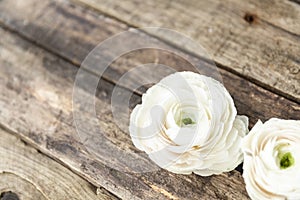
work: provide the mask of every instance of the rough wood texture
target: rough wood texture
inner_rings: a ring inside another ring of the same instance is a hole
[[[294,100],[300,103],[300,66],[299,61],[300,51],[299,20],[300,6],[291,2],[277,1],[258,1],[242,2],[237,0],[199,1],[195,0],[191,1],[173,1],[169,0],[153,1],[128,0],[124,1],[86,0],[76,0],[99,10],[109,15],[117,18],[135,27],[164,27],[173,29],[189,36],[205,48],[210,56],[220,65],[224,68],[237,73],[269,89]],[[149,32],[154,35],[191,52],[194,51],[189,47],[182,43],[180,39],[175,38],[163,31]],[[204,54],[199,56],[208,57]]]
[[[245,1],[242,3],[237,0],[230,0],[230,2],[234,4],[240,10],[254,15],[260,19],[272,25],[282,29],[296,35],[300,36],[300,14],[299,9],[300,4],[295,1],[291,0],[267,0],[261,1],[251,0]]]
[[[96,158],[87,152],[77,136],[72,117],[72,95],[73,83],[77,68],[46,52],[1,29],[0,54],[1,65],[0,76],[0,105],[1,109],[0,118],[1,125],[14,132],[31,144],[46,154],[58,160],[97,186],[102,186],[122,198],[129,199],[197,199],[201,198],[208,199],[233,198],[248,199],[241,175],[236,171],[218,176],[204,177],[193,175],[186,176],[173,174],[162,170],[142,174],[118,171],[105,165],[105,161],[111,161],[116,165],[123,166],[125,162],[132,162],[128,160],[124,160],[117,156],[120,151],[125,152],[126,157],[137,163],[142,161],[148,165],[153,165],[144,155],[140,153],[132,146],[129,136],[121,131],[113,121],[110,111],[109,102],[109,95],[113,86],[106,83],[106,89],[100,91],[95,103],[101,105],[97,109],[101,130],[109,140],[105,145],[116,153],[116,158],[112,159],[111,155],[103,153],[101,159]],[[95,123],[88,114],[84,114],[86,119],[86,123]],[[87,130],[96,136],[100,133],[95,130]]]
[[[66,60],[78,66],[87,53],[99,42],[120,31],[127,30],[127,26],[72,4],[59,1],[17,0],[1,0],[0,5],[0,18],[7,29],[13,30],[22,36],[57,55],[51,55],[7,31],[1,29],[0,54],[0,108],[0,124],[18,135],[28,142],[48,155],[59,161],[84,177],[95,185],[104,187],[118,196],[127,199],[163,199],[167,198],[194,199],[204,198],[211,199],[248,199],[240,173],[235,171],[231,173],[205,178],[194,175],[186,176],[176,175],[162,170],[142,174],[126,173],[108,167],[107,164],[126,166],[125,160],[117,156],[115,160],[111,160],[111,155],[104,151],[99,153],[96,158],[88,153],[77,136],[73,121],[72,110],[72,90],[77,69]],[[113,120],[110,109],[110,96],[115,83],[122,74],[136,65],[157,60],[178,70],[189,70],[189,64],[184,60],[156,50],[142,50],[125,55],[114,62],[103,77],[110,82],[101,81],[102,87],[98,91],[95,104],[98,120],[93,122],[89,113],[83,113],[86,123],[90,124],[99,123],[101,132],[108,140],[106,147],[115,151],[118,156],[122,152],[126,152],[126,157],[137,162],[142,161],[146,165],[153,166],[146,156],[137,151],[132,145],[129,136],[118,128]],[[220,70],[224,83],[235,99],[239,114],[249,114],[252,125],[259,118],[263,120],[273,117],[290,118],[299,119],[300,106],[284,98],[274,94],[224,70]],[[203,74],[210,71],[211,65],[191,56],[180,52],[184,56],[193,59],[203,66]],[[138,32],[135,36],[161,43],[160,41]],[[121,85],[129,88],[137,80],[133,76],[126,85]],[[133,95],[133,106],[139,101],[139,95]],[[85,130],[95,136],[99,134],[98,130]],[[138,90],[136,94],[141,94],[142,90]],[[173,47],[167,47],[177,52]],[[58,56],[64,57],[63,61]]]
[[[28,39],[54,52],[76,64],[80,64],[90,51],[99,43],[115,34],[128,29],[126,25],[116,22],[116,21],[90,11],[68,3],[63,0],[54,1],[50,0],[43,1],[35,0],[24,1],[20,0],[5,0],[0,2],[0,24],[2,24],[8,28],[19,33]]]
[[[104,199],[108,200],[117,198],[102,189],[98,191],[98,196],[96,193],[96,188],[82,178],[76,175],[68,169],[46,156],[40,153],[35,149],[27,145],[15,136],[1,129],[0,130],[0,155],[1,159],[0,166],[0,193],[3,199],[12,199],[14,198],[3,197],[3,193],[11,191],[17,195],[20,200],[30,200],[34,199],[43,200],[72,199],[76,200],[87,199],[93,200],[100,199]]]
[[[18,0],[5,0],[0,3],[0,18],[7,27],[14,30],[33,42],[38,44],[45,48],[79,66],[80,64],[87,55],[96,45],[115,34],[128,30],[127,26],[123,24],[65,1],[55,1],[47,0],[43,1],[33,0],[27,0],[25,4]],[[292,103],[257,86],[239,77],[225,71],[226,70],[219,69],[225,85],[235,100],[239,113],[250,116],[250,121],[252,126],[258,119],[265,120],[274,117],[299,119],[299,109],[297,104]],[[157,62],[172,67],[176,70],[193,70],[190,63],[183,59],[163,51],[155,50],[142,50],[132,52],[115,61],[103,76],[107,80],[113,83],[117,83],[118,79],[127,71],[140,64]],[[123,43],[151,41],[182,56],[199,64],[202,73],[212,75],[213,66],[167,45],[142,33],[138,32],[132,37]],[[136,77],[132,77],[123,87],[132,88],[133,83],[137,81]],[[137,93],[141,94],[143,90],[138,90]],[[17,5],[13,10],[13,5]],[[96,61],[101,62],[101,60]]]

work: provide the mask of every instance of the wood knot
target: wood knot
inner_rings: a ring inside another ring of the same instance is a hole
[[[244,15],[244,20],[250,24],[253,24],[254,23],[256,19],[256,15],[255,14],[247,13]]]
[[[19,199],[18,195],[10,191],[6,192],[2,192],[0,195],[0,200],[19,200]]]

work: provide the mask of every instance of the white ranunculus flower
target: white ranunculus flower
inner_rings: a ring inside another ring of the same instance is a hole
[[[251,198],[260,200],[269,199],[282,199],[300,200],[300,121],[290,120],[282,120],[273,118],[263,124],[260,120],[257,123],[250,132],[243,140],[242,145],[242,149],[244,153],[244,164],[243,168],[244,170],[243,175],[248,193]]]
[[[175,173],[188,174],[192,172],[203,176],[207,176],[233,170],[236,167],[242,162],[243,156],[240,148],[241,140],[248,131],[248,118],[244,116],[237,116],[237,112],[233,100],[228,92],[221,83],[211,78],[192,72],[178,72],[164,78],[158,83],[150,88],[142,97],[142,104],[135,107],[131,115],[130,124],[130,132],[134,145],[139,149],[146,152],[153,161],[161,167]]]

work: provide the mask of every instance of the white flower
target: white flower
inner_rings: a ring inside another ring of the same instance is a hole
[[[236,116],[237,112],[231,97],[222,84],[211,78],[191,72],[178,72],[164,78],[157,84],[151,87],[142,98],[142,104],[136,106],[131,115],[130,124],[130,132],[134,145],[139,149],[146,152],[153,161],[161,167],[175,173],[188,174],[192,172],[203,176],[207,176],[233,170],[238,165],[242,162],[243,157],[240,145],[242,139],[248,131],[248,118],[244,116]]]
[[[300,121],[290,120],[282,120],[273,118],[263,124],[260,120],[257,123],[250,132],[243,140],[242,147],[244,154],[244,164],[243,168],[244,170],[243,175],[248,193],[251,198],[260,200],[269,199],[285,199],[300,200]]]

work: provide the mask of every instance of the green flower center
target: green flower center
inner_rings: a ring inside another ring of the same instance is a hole
[[[295,162],[293,157],[291,153],[290,152],[286,152],[288,153],[285,153],[282,155],[279,154],[278,156],[280,161],[280,167],[281,169],[285,169],[292,166],[294,163]]]
[[[182,119],[182,123],[185,125],[195,124],[195,122],[193,122],[191,118],[187,117],[187,118]]]

